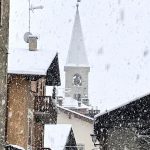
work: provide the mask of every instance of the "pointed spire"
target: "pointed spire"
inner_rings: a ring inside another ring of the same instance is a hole
[[[77,11],[79,7],[79,3],[76,4],[77,9]]]
[[[77,6],[75,19],[73,27],[71,40],[68,53],[67,59],[66,66],[88,66],[86,67],[90,66],[88,64],[88,60],[86,54],[84,42],[82,31],[81,22],[80,23],[79,7],[78,9],[79,5],[77,2],[76,8]]]

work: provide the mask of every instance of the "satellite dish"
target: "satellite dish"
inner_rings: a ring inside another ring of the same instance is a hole
[[[24,41],[27,43],[29,43],[29,36],[33,35],[31,34],[33,33],[27,32],[24,34]]]

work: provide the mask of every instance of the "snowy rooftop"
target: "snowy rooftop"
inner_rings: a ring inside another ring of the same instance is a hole
[[[11,147],[21,150],[26,150],[24,148],[17,145],[9,144],[9,146],[13,146]]]
[[[63,89],[59,89],[58,87],[57,91],[57,95],[60,96],[64,97],[63,100],[63,102],[62,106],[66,108],[82,109],[91,109],[91,106],[88,106],[82,103],[81,104],[80,108],[78,105],[78,101],[77,100],[72,98],[73,97],[65,97],[64,96],[64,90]],[[53,87],[51,86],[47,86],[46,89],[46,96],[52,96]]]
[[[51,63],[53,59],[56,54],[56,51],[50,50],[46,50],[40,49],[36,51],[30,51],[27,49],[23,49],[19,48],[21,49],[11,49],[9,50],[8,61],[8,73],[15,74],[23,74],[40,75],[46,75],[47,70]]]
[[[150,95],[150,93],[146,94],[142,96],[138,97],[135,99],[129,101],[121,105],[117,105],[119,106],[113,108],[106,111],[104,111],[94,116],[94,118],[96,118],[110,112],[120,108],[124,106],[126,106],[126,105],[138,100],[143,97],[148,96],[146,95]]]
[[[91,109],[91,107],[84,104],[82,102],[80,108],[78,105],[78,101],[77,100],[72,98],[73,97],[66,97],[63,99],[63,103],[62,106],[68,108],[82,109]]]
[[[71,130],[71,125],[69,124],[58,124],[54,125],[45,125],[44,134],[44,147],[49,148],[51,148],[53,150],[64,150],[69,134]]]
[[[71,110],[67,108],[65,108],[61,106],[56,105],[58,106],[57,107],[61,110],[63,110],[69,112],[78,116],[80,117],[77,117],[85,121],[88,120],[91,122],[95,121],[94,120],[93,118],[86,116],[75,111]]]

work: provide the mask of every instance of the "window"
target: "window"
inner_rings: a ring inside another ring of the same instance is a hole
[[[68,114],[69,118],[70,120],[72,116],[71,117],[71,113]]]
[[[38,89],[37,87],[38,90],[37,91],[40,96],[44,96],[45,94],[45,81],[41,79],[38,80],[38,86],[37,84]]]
[[[33,137],[32,133],[33,129],[32,131],[33,125],[33,113],[29,108],[28,110],[28,149],[26,150],[32,150],[32,140],[33,142],[32,135]]]
[[[74,94],[74,99],[79,100],[77,101],[81,101],[81,94]]]
[[[35,93],[37,92],[37,81],[31,81],[31,91]]]
[[[41,79],[40,88],[40,96],[43,96],[43,83]]]
[[[29,120],[28,125],[28,150],[31,150],[32,148],[32,121],[30,117],[29,119],[28,122]]]
[[[37,94],[39,90],[38,91],[39,87],[39,81],[37,79],[36,90]]]
[[[78,150],[85,150],[85,145],[80,143],[78,143],[77,146]]]

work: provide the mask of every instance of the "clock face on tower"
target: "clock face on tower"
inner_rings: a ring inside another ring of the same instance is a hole
[[[73,78],[73,84],[76,86],[81,86],[82,84],[82,80],[81,75],[79,75],[78,73],[74,75]]]

